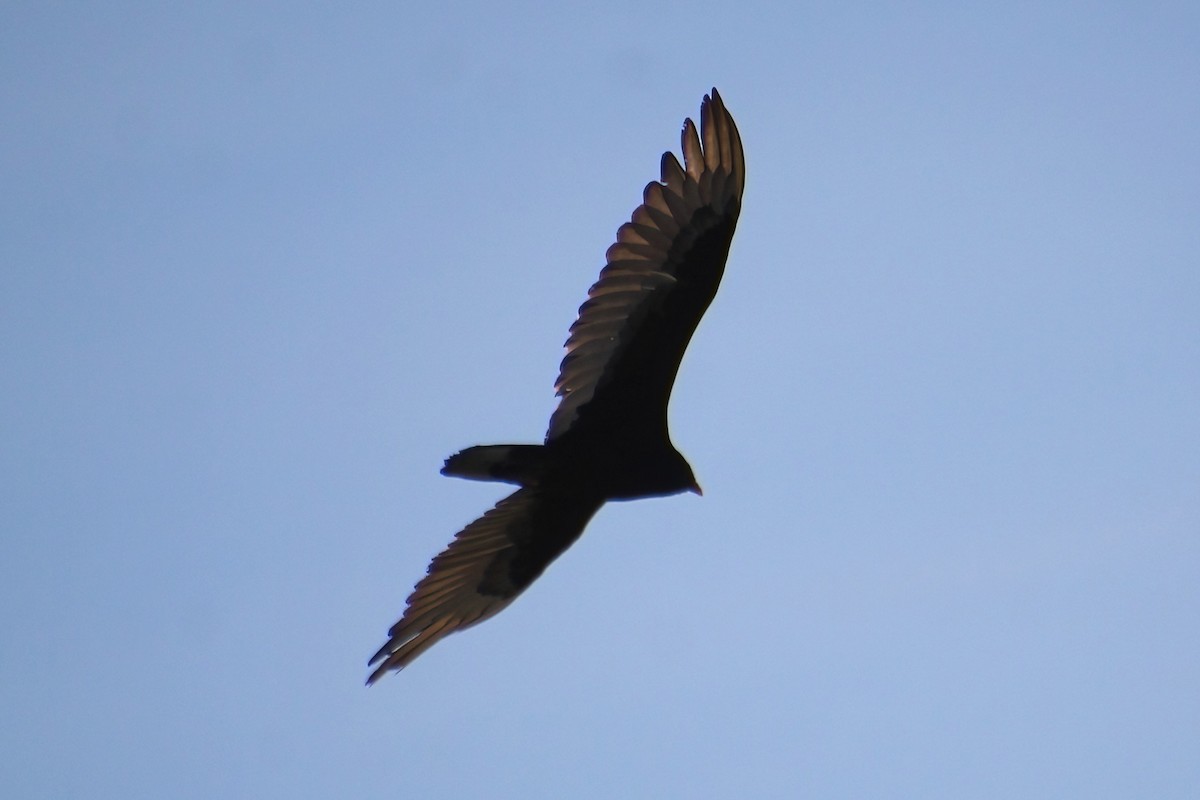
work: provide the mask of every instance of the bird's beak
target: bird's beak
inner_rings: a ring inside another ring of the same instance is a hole
[[[700,496],[703,496],[703,492],[701,488],[698,483],[694,482],[688,490]]]

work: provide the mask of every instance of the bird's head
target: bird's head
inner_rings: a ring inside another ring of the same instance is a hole
[[[704,495],[691,466],[678,450],[673,452],[674,457],[670,471],[672,483],[672,493],[691,492],[699,496]]]

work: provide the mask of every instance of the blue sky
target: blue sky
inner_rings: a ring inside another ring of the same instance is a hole
[[[8,4],[0,14],[0,383],[0,785],[8,797],[697,797],[1196,798],[1200,782],[1200,130],[1200,13],[1192,3],[700,4],[213,4],[185,9],[157,4]],[[684,362],[671,409],[672,437],[694,466],[706,494],[608,506],[532,589],[496,619],[441,643],[404,672],[365,690],[366,664],[433,554],[506,488],[439,477],[441,458],[468,444],[541,439],[565,334],[613,236],[710,86],[717,85],[740,126],[749,170],[745,203],[724,283]]]

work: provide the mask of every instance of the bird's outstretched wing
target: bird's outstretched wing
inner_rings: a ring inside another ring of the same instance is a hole
[[[562,400],[552,415],[546,437],[547,443],[580,426],[600,435],[636,437],[666,431],[666,405],[683,353],[698,322],[717,291],[740,209],[745,173],[741,141],[734,122],[715,89],[702,102],[700,131],[688,118],[682,132],[683,167],[669,151],[661,159],[661,180],[646,185],[643,202],[617,233],[617,240],[606,253],[607,261],[571,329],[555,388]]]
[[[370,685],[387,672],[404,668],[441,638],[493,616],[514,600],[549,564],[578,538],[589,520],[604,501],[600,498],[543,485],[518,490],[456,535],[451,544],[431,562],[428,572],[408,598],[404,616],[389,630],[389,641],[370,659],[370,666],[382,661],[366,681]]]

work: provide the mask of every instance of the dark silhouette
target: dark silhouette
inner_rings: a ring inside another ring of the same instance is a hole
[[[701,491],[688,463],[671,443],[667,423],[668,400],[684,351],[699,321],[717,291],[740,210],[744,181],[744,159],[738,130],[715,89],[702,101],[700,133],[689,118],[682,130],[683,168],[669,151],[662,156],[661,181],[647,184],[643,200],[606,254],[607,261],[571,329],[555,390],[562,399],[551,417],[544,445],[476,445],[448,458],[441,472],[445,475],[513,483],[522,487],[463,530],[433,561],[409,598],[402,618],[389,631],[390,639],[369,661],[381,662],[366,682],[373,683],[388,671],[402,669],[444,636],[491,617],[508,605],[580,536],[588,521],[605,502]]]

